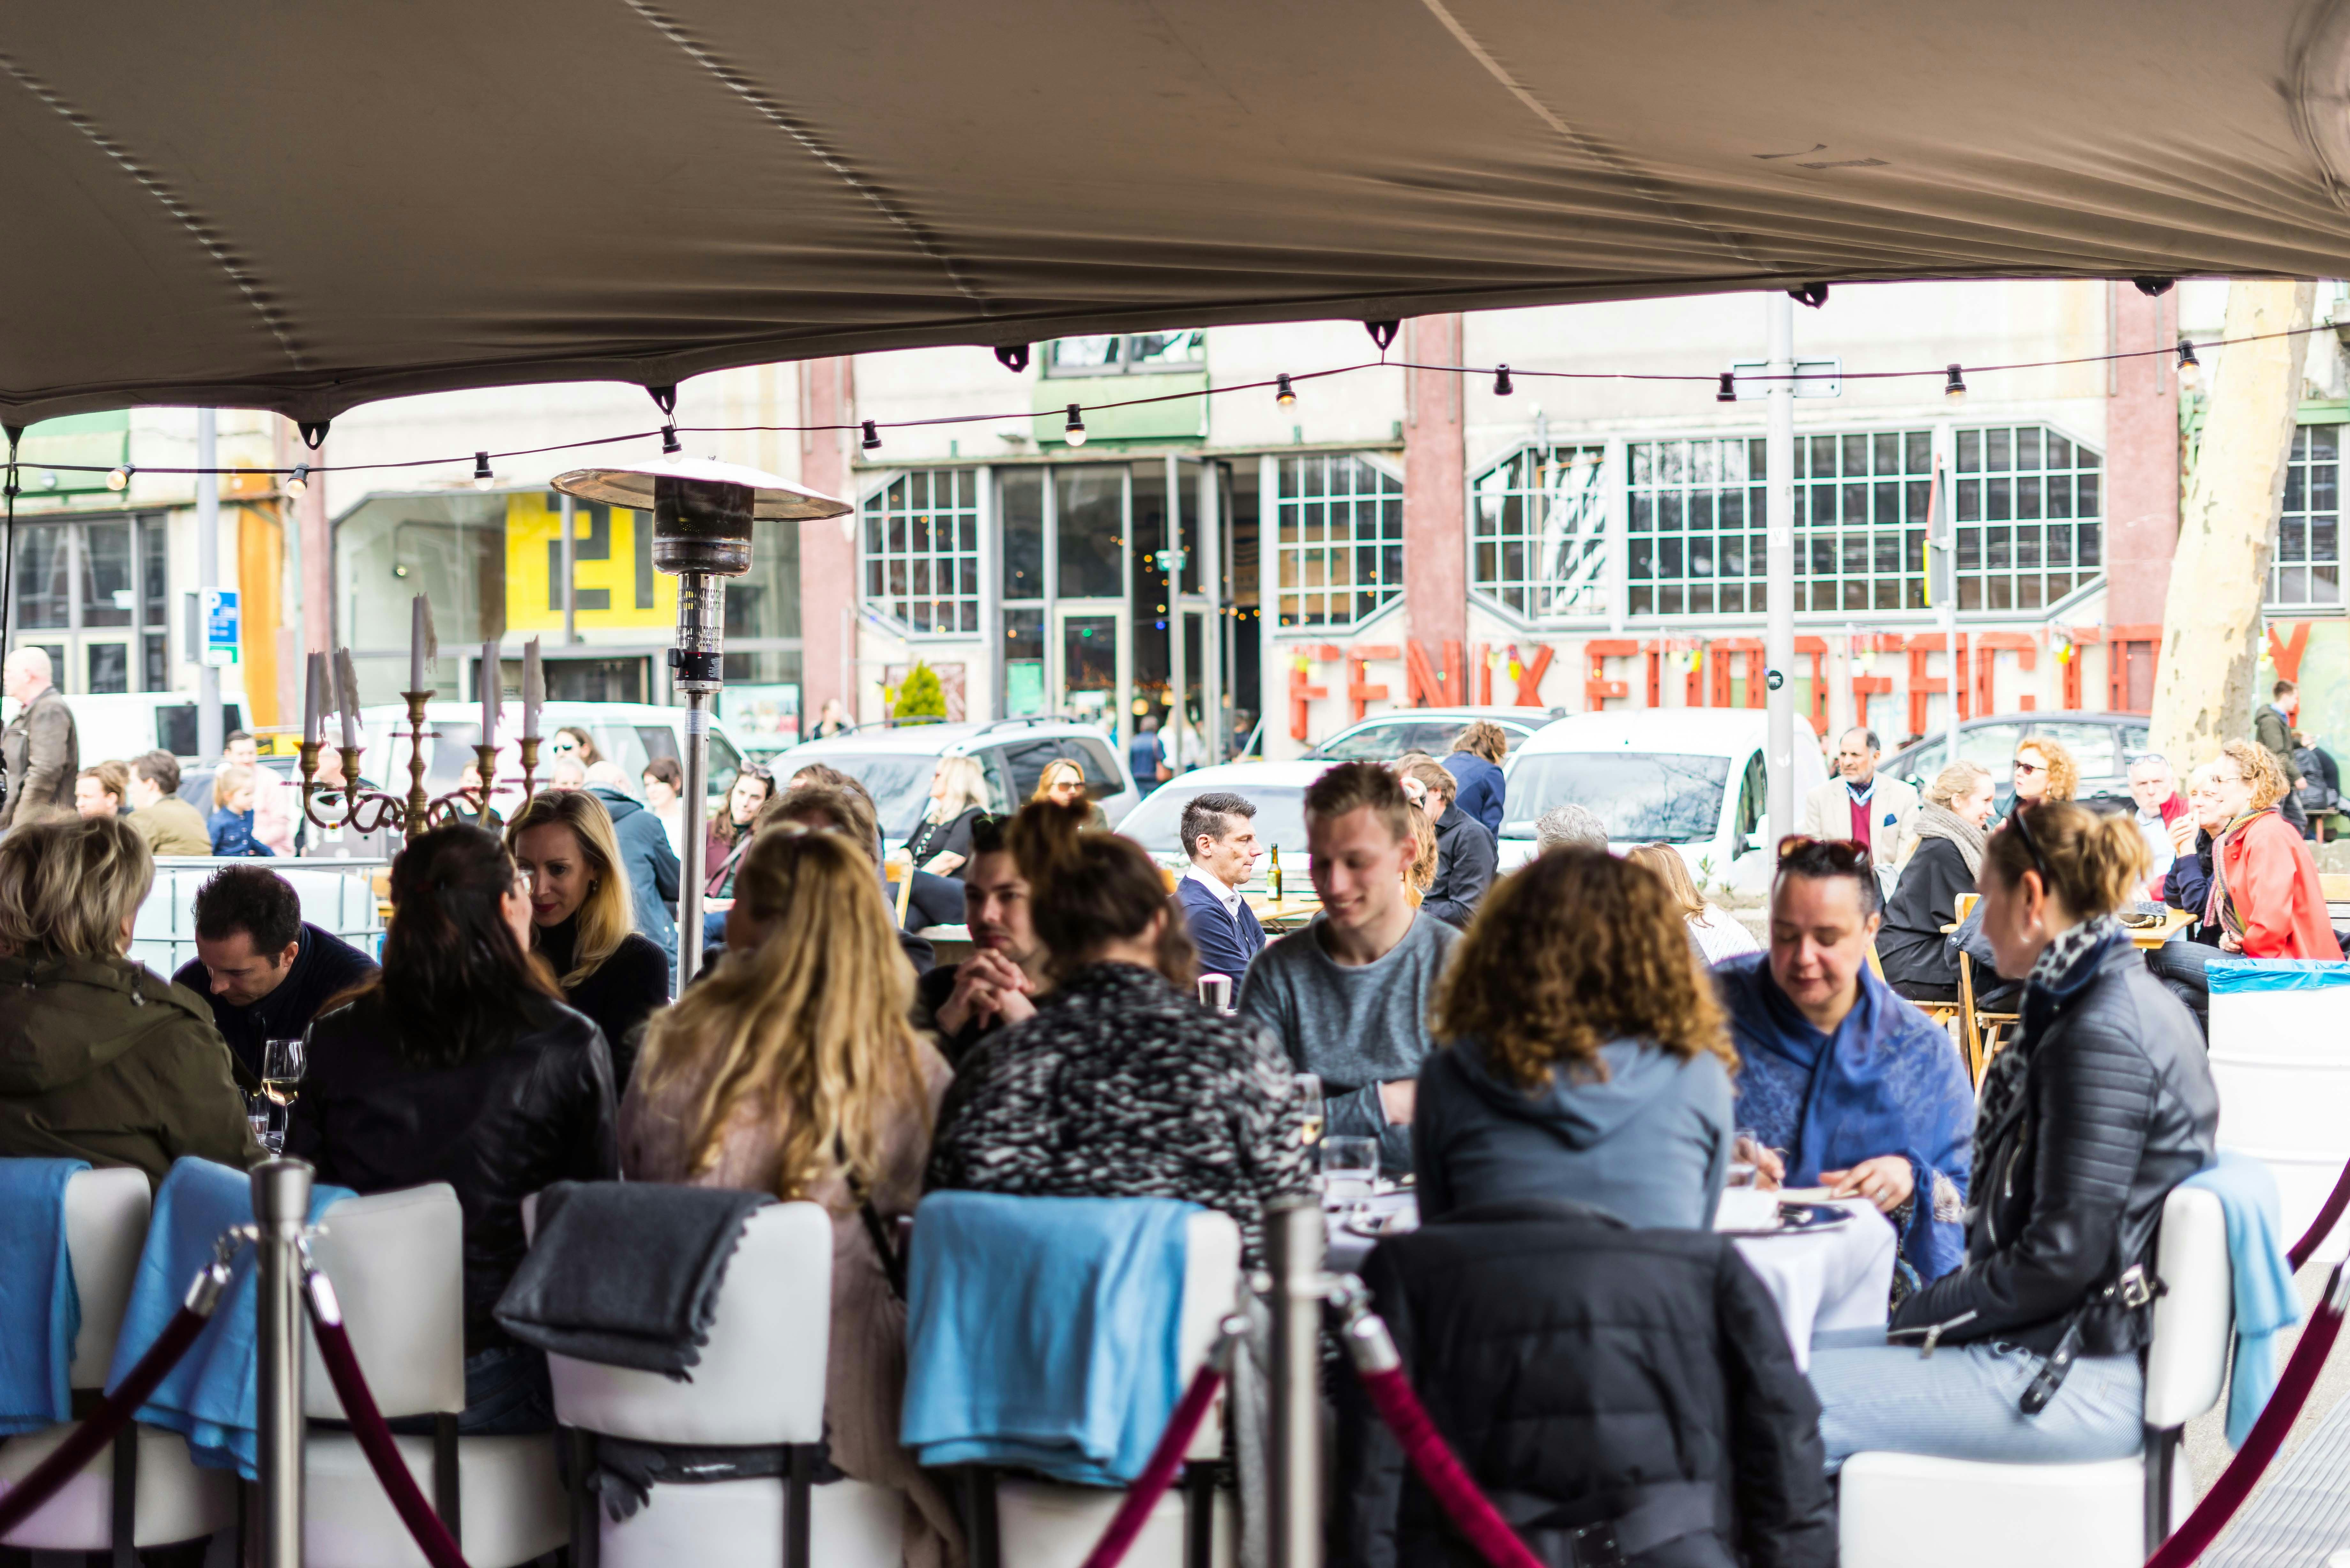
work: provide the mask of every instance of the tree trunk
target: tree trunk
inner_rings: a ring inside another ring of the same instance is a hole
[[[2234,344],[2216,353],[2209,409],[2185,502],[2166,605],[2151,721],[2152,742],[2182,773],[2215,756],[2224,741],[2243,736],[2251,711],[2264,591],[2303,376],[2314,288],[2310,282],[2239,280],[2230,284],[2224,336],[2230,340],[2289,332],[2296,335]]]

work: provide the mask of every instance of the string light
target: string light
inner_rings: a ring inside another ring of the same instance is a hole
[[[682,449],[673,425],[664,425],[661,431],[662,441],[662,451],[664,455],[678,455]]]
[[[299,497],[307,493],[309,464],[302,463],[296,466],[284,483],[283,488],[286,493]]]
[[[862,433],[861,445],[863,451],[869,452],[879,450],[882,444],[876,421],[871,420],[862,421]]]
[[[134,471],[131,465],[125,463],[115,467],[107,473],[106,484],[109,491],[120,492],[127,490]]]
[[[1297,400],[1288,373],[1278,373],[1276,379],[1276,404],[1284,407],[1294,405]]]
[[[472,478],[473,484],[476,489],[488,490],[495,482],[495,477],[491,469],[487,452],[482,450],[474,454],[474,467]]]
[[[1496,396],[1508,396],[1513,394],[1513,387],[1509,366],[1505,363],[1497,366],[1495,376],[1494,392]]]
[[[1730,403],[1739,400],[1735,386],[1734,372],[1724,371],[1720,374],[1719,387],[1715,396],[1718,402]]]
[[[2178,344],[2178,380],[2182,390],[2193,390],[2200,384],[2201,368],[2191,342],[2182,338]]]
[[[1968,390],[1961,373],[1961,367],[1955,362],[1947,367],[1944,391],[1946,398],[1953,402],[1964,400]]]
[[[1067,444],[1072,447],[1082,446],[1088,437],[1083,420],[1079,404],[1073,402],[1066,405],[1066,419],[1065,428],[1065,437]]]

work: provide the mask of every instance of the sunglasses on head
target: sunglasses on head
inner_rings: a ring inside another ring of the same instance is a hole
[[[1832,863],[1844,863],[1849,869],[1873,871],[1871,848],[1866,845],[1853,839],[1829,839],[1801,836],[1791,836],[1780,842],[1778,858],[1782,864],[1800,855],[1816,854]]]
[[[2009,818],[2009,824],[2024,847],[2031,862],[2031,867],[2038,871],[2045,883],[2049,878],[2048,867],[2029,826],[2028,816],[2033,807],[2020,806]]]

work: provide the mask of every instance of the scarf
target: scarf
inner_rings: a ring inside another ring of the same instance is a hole
[[[1939,837],[1950,841],[1959,848],[1970,877],[1979,880],[1987,842],[1986,829],[1958,816],[1944,805],[1929,804],[1922,807],[1915,819],[1914,833],[1918,838]]]
[[[1981,1179],[1993,1180],[1988,1163],[1990,1142],[2023,1096],[2030,1059],[2029,1038],[2022,1035],[1996,1056],[1986,1070],[1980,1091],[1971,1168]],[[2035,961],[2026,978],[2026,992],[2056,991],[2110,939],[2121,935],[2121,927],[2112,915],[2079,922],[2054,938]],[[1978,1192],[1976,1201],[1987,1201],[1994,1195]]]
[[[2213,839],[2209,898],[2202,917],[2203,924],[2219,928],[2241,941],[2244,931],[2241,917],[2226,885],[2225,849],[2228,843],[2261,816],[2278,810],[2273,806],[2246,813],[2230,822]]]

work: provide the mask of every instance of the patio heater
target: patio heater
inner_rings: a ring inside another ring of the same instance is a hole
[[[751,566],[754,521],[832,518],[849,513],[850,504],[755,469],[708,460],[679,457],[628,467],[598,467],[570,471],[552,481],[558,493],[652,515],[654,568],[679,577],[677,639],[667,658],[686,703],[685,801],[692,819],[685,835],[679,926],[678,984],[681,990],[700,968],[706,839],[698,819],[706,807],[709,718],[715,695],[722,688],[725,578],[743,575]]]

